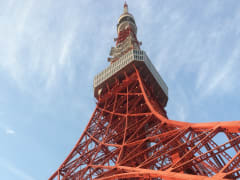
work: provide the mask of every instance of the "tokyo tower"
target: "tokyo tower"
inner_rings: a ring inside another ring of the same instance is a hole
[[[182,180],[191,179],[201,180],[214,179],[240,179],[240,121],[226,122],[194,123],[182,122],[168,119],[165,109],[168,99],[168,88],[163,80],[149,59],[146,53],[140,48],[141,44],[137,38],[137,27],[133,15],[128,12],[128,6],[125,2],[123,13],[118,20],[117,31],[116,46],[111,48],[109,62],[111,64],[94,78],[94,95],[97,100],[97,104],[88,124],[80,138],[73,149],[65,160],[56,171],[48,180],[88,180],[92,179],[103,180],[122,180],[126,179],[137,180],[171,180],[178,179]]]

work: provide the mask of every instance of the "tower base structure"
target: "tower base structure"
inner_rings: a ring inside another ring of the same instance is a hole
[[[116,78],[114,83],[105,86],[108,87],[98,97],[97,105],[87,126],[79,140],[67,158],[49,180],[86,180],[90,179],[107,180],[121,180],[125,179],[138,180],[145,180],[176,179],[180,180],[193,179],[199,180],[212,179],[235,179],[240,178],[240,121],[228,122],[194,123],[181,122],[168,119],[167,115],[162,105],[154,95],[156,93],[149,83],[149,77],[141,75],[142,70],[136,67],[133,62],[132,67],[133,71],[129,75],[129,71],[121,71],[121,79]]]

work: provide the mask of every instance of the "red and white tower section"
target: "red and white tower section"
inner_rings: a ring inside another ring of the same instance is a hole
[[[109,62],[111,64],[94,78],[94,95],[97,100],[97,104],[88,124],[80,138],[73,149],[65,160],[48,180],[87,180],[91,179],[106,180],[124,180],[122,179],[140,180],[181,179],[179,180],[194,179],[236,179],[240,178],[240,121],[224,122],[198,123],[190,123],[177,121],[168,119],[165,109],[168,99],[168,87],[159,74],[144,51],[140,49],[141,44],[137,38],[137,28],[134,17],[128,11],[128,6],[125,2],[123,13],[118,20],[117,29],[118,36],[115,40],[117,45],[111,48]]]

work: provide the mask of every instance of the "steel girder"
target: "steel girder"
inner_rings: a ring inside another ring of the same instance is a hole
[[[99,97],[96,107],[88,124],[82,135],[69,155],[59,168],[48,180],[93,179],[103,180],[126,179],[196,179],[235,179],[240,178],[240,121],[230,122],[191,123],[169,120],[164,109],[156,99],[146,78],[141,77],[138,69],[134,66],[135,70],[130,76],[125,73],[125,78],[121,80],[116,79],[114,86],[108,87],[107,91]]]

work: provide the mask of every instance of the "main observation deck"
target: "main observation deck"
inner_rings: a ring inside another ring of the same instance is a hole
[[[163,107],[166,106],[168,99],[168,88],[166,84],[157,71],[149,59],[145,52],[141,50],[137,50],[133,49],[121,57],[116,61],[111,64],[104,70],[95,76],[93,85],[94,87],[94,96],[97,98],[106,87],[107,84],[111,86],[115,81],[116,78],[121,79],[123,75],[124,70],[127,74],[131,74],[134,70],[133,66],[130,64],[133,64],[140,69],[140,73],[143,78],[147,76],[147,75],[151,75],[150,82],[153,86],[153,89],[155,96]]]

